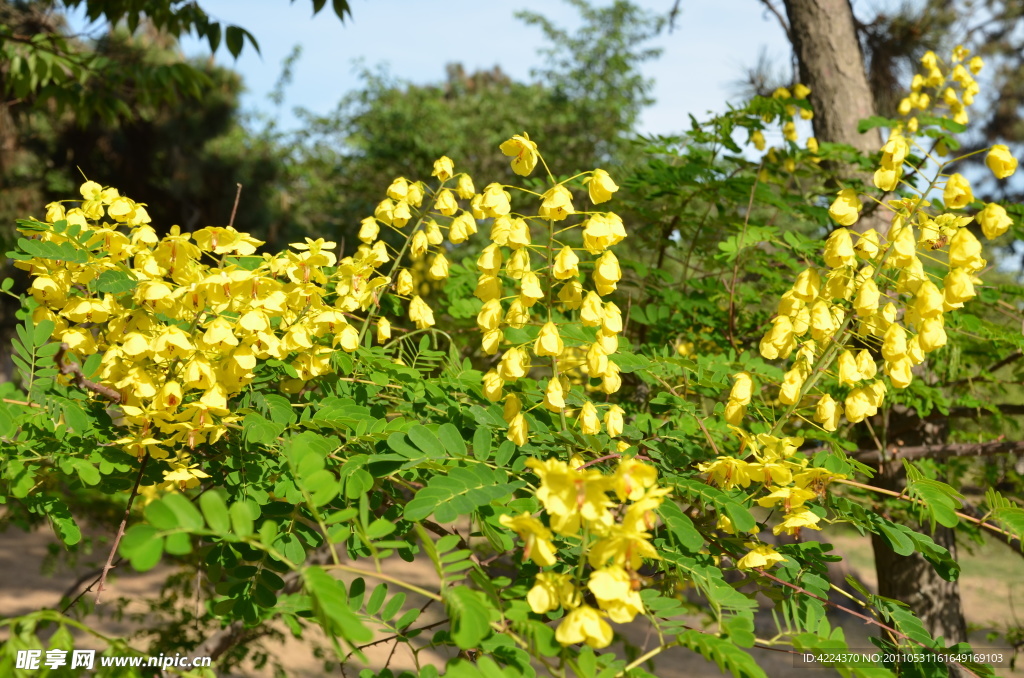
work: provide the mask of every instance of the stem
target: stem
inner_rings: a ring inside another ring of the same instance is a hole
[[[99,605],[101,595],[104,589],[104,585],[109,572],[113,566],[113,562],[117,549],[125,531],[126,525],[129,519],[132,505],[137,494],[149,458],[148,454],[142,458],[137,476],[126,506],[125,512],[102,572],[97,586],[94,604]]]

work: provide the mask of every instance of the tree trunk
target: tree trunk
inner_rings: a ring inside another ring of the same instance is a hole
[[[874,114],[874,102],[864,66],[864,61],[855,30],[852,10],[848,0],[785,0],[794,51],[798,58],[801,81],[812,90],[808,98],[815,111],[813,126],[818,141],[848,144],[865,153],[877,153],[882,143],[880,134],[877,129],[862,134],[857,132],[858,121]]]
[[[785,0],[793,49],[798,59],[801,81],[812,90],[809,97],[815,113],[814,128],[818,141],[847,144],[867,154],[877,152],[883,142],[877,129],[862,134],[857,131],[858,121],[875,114],[874,104],[855,27],[852,9],[848,0]],[[943,636],[947,643],[966,641],[966,631],[957,583],[942,580],[928,562],[918,554],[907,557],[897,555],[881,540],[873,539],[879,594],[908,603],[934,637]],[[932,439],[942,433],[927,432],[913,413],[909,413],[907,435],[902,435],[902,444],[912,445],[915,431],[922,444],[940,442]],[[868,215],[867,211],[856,227],[858,231],[874,228],[884,235],[888,229],[888,218],[878,212]],[[899,490],[905,481],[901,469],[881,473],[876,480],[879,486]],[[940,527],[934,535],[935,541],[955,553],[954,532]],[[871,176],[853,175],[871,185]]]

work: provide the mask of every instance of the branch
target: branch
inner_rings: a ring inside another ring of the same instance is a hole
[[[124,534],[134,500],[138,494],[138,490],[149,458],[148,454],[142,458],[137,476],[126,506],[125,512],[109,554],[99,579],[95,599],[95,605],[99,604],[101,596],[108,573],[113,566],[113,562],[120,542]]]
[[[774,576],[764,569],[758,568],[758,573],[777,583],[790,588],[799,593],[806,595],[819,601],[826,605],[845,612],[863,620],[868,624],[872,624],[904,640],[917,645],[928,651],[940,654],[944,651],[932,648],[925,644],[912,638],[893,627],[887,625],[873,618],[862,614],[854,610],[817,595],[799,586]],[[962,664],[954,661],[947,661],[947,665],[955,666],[970,675],[978,678],[978,675]]]
[[[792,34],[787,20],[774,5],[771,0],[761,0],[761,2],[767,9],[771,13],[775,16],[786,35],[791,45],[792,43]]]
[[[56,355],[55,360],[59,368],[61,374],[68,375],[73,375],[72,378],[73,383],[80,388],[94,392],[104,396],[113,402],[118,403],[121,401],[121,394],[117,391],[111,388],[86,379],[79,364],[74,362],[64,362],[65,353],[69,350],[69,346],[63,342],[60,349]]]
[[[959,443],[902,447],[892,445],[886,452],[889,459],[912,459],[928,458],[937,460],[956,457],[979,456],[990,456],[999,454],[1024,452],[1024,441],[994,441],[983,443]],[[879,449],[873,450],[859,450],[850,456],[858,461],[868,464],[877,463],[882,460],[882,455]]]
[[[992,373],[1007,365],[1012,363],[1024,356],[1024,351],[1017,350],[982,371]],[[974,381],[979,381],[979,377],[972,377],[950,382],[947,386],[955,386],[960,385]]]

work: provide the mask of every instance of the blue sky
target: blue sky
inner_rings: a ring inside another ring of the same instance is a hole
[[[386,62],[393,76],[418,83],[443,81],[447,62],[462,62],[469,71],[499,66],[512,77],[527,81],[531,69],[543,63],[537,51],[544,43],[541,31],[513,18],[519,8],[542,13],[560,25],[573,29],[580,22],[574,8],[557,0],[351,0],[354,17],[343,25],[333,14],[330,1],[321,13],[313,18],[311,0],[201,0],[201,5],[215,19],[247,28],[258,40],[262,55],[247,47],[236,63],[222,45],[215,60],[242,73],[248,91],[243,98],[243,108],[275,114],[286,129],[296,123],[291,111],[297,105],[321,114],[330,111],[345,93],[359,86],[353,63],[361,57],[369,67]],[[767,16],[759,0],[683,0],[674,32],[660,36],[655,44],[665,50],[661,58],[645,66],[645,76],[655,79],[655,104],[642,115],[641,132],[670,133],[688,128],[688,114],[703,118],[708,110],[721,110],[732,94],[729,86],[743,76],[744,68],[754,64],[763,48],[782,65],[787,62],[788,44],[774,17]],[[274,109],[267,96],[280,74],[282,61],[297,43],[304,48],[282,110]],[[674,0],[638,0],[639,6],[666,15]],[[209,55],[208,45],[186,38],[182,46],[188,55]],[[596,4],[606,4],[607,0],[592,0]]]

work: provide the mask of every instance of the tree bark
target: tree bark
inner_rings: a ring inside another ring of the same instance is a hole
[[[818,141],[846,144],[866,154],[876,153],[883,142],[879,130],[874,129],[862,134],[857,131],[858,121],[876,113],[849,0],[785,0],[792,45],[798,60],[801,80],[811,91],[809,97],[815,113],[813,124]],[[873,542],[880,595],[907,602],[933,636],[942,636],[947,643],[966,641],[966,630],[957,582],[942,580],[928,562],[917,553],[907,558],[894,553],[883,541],[876,538]],[[917,417],[915,422],[907,422],[910,435],[902,435],[904,445],[934,445],[943,443],[944,432],[931,429]],[[898,492],[905,482],[901,467],[883,468],[875,483]],[[873,227],[884,235],[888,229],[886,214],[865,214],[854,228],[860,232]],[[934,536],[935,541],[955,554],[955,533],[940,526]],[[857,171],[843,172],[839,172],[871,184],[871,177]]]
[[[865,153],[878,152],[882,142],[879,131],[875,129],[862,134],[857,131],[858,121],[875,114],[874,101],[864,66],[864,60],[855,30],[852,10],[848,0],[785,0],[793,46],[798,59],[801,81],[812,90],[808,98],[814,109],[813,127],[818,141],[848,144]]]

